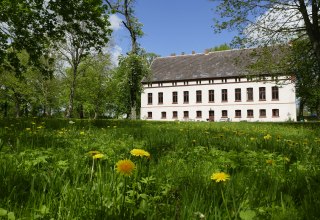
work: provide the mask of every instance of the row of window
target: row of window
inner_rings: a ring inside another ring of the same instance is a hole
[[[279,89],[277,86],[273,86],[271,90],[272,100],[279,100]],[[265,101],[266,99],[266,87],[259,87],[259,101]],[[246,97],[247,101],[254,101],[253,88],[247,88],[246,91]],[[241,88],[236,88],[235,91],[235,101],[239,103],[242,99],[242,97]],[[224,102],[228,102],[228,90],[226,89],[222,89],[221,92],[221,101]],[[214,102],[215,100],[215,90],[208,90],[208,98],[209,102]],[[197,90],[196,93],[196,102],[201,104],[202,100],[202,90]],[[178,93],[179,92],[176,91],[172,92],[172,103],[177,105],[178,101]],[[183,103],[187,104],[188,102],[189,104],[189,91],[183,91]],[[159,92],[158,95],[158,104],[163,104],[163,92]],[[153,102],[153,95],[152,93],[148,93],[148,103],[150,106]]]
[[[259,109],[259,117],[262,118],[266,118],[266,109]],[[247,112],[247,118],[253,118],[254,116],[254,110],[250,109],[248,109]],[[272,109],[272,117],[279,117],[279,109]],[[235,118],[241,118],[242,116],[242,110],[235,110]],[[221,113],[221,117],[224,118],[228,118],[228,110],[222,110]],[[172,113],[172,117],[173,119],[177,119],[178,117],[178,111],[173,111]],[[183,111],[183,118],[189,118],[189,111]],[[209,113],[209,119],[214,119],[214,111],[210,110]],[[196,111],[196,117],[198,118],[202,118],[202,111]],[[167,117],[167,112],[161,112],[161,117],[162,119],[166,119]],[[148,112],[148,119],[152,119],[152,112]]]

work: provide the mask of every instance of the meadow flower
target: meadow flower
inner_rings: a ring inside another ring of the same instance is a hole
[[[34,125],[37,123],[33,122],[30,124]]]
[[[144,150],[140,149],[133,149],[129,152],[134,156],[138,156],[143,157],[143,156],[148,157],[150,157],[150,153]]]
[[[270,136],[272,135],[268,134],[264,136],[264,140],[268,140],[272,137]]]
[[[88,154],[91,154],[89,155],[93,156],[97,154],[101,154],[101,152],[94,150],[93,151],[89,151]]]
[[[266,163],[272,165],[274,165],[274,161],[272,159],[268,159],[267,161],[266,159]]]
[[[223,172],[218,172],[220,173],[214,173],[211,175],[211,179],[217,182],[219,182],[224,181],[224,182],[230,179],[230,175]]]
[[[253,137],[250,138],[251,141],[255,141],[257,139]]]
[[[69,123],[70,124],[74,124],[75,122],[70,120]]]
[[[104,154],[100,153],[93,155],[93,159],[100,159],[104,157]]]
[[[30,131],[32,129],[30,128],[26,128],[26,131]]]
[[[128,176],[132,175],[133,170],[135,169],[135,165],[131,160],[127,159],[123,160],[121,160],[116,163],[116,168],[117,172],[123,175]]]
[[[86,132],[82,131],[81,130],[80,135],[84,135],[85,133]]]

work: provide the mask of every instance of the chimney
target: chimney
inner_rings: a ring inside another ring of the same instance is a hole
[[[170,57],[171,56],[175,56],[176,54],[175,53],[171,53]]]
[[[185,52],[181,52],[181,55],[185,55]]]
[[[197,52],[193,51],[192,50],[192,54],[195,54]]]

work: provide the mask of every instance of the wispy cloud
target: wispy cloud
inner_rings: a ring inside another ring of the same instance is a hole
[[[111,28],[114,32],[115,31],[122,29],[122,19],[117,16],[116,14],[113,14],[109,16],[109,21],[111,25],[110,29]]]

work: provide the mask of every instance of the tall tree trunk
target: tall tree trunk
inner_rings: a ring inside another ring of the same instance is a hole
[[[299,120],[302,120],[303,118],[304,103],[306,103],[304,101],[300,99],[299,108]]]
[[[3,109],[4,109],[4,114],[3,115],[5,119],[8,115],[8,103],[9,102],[5,101]]]
[[[76,85],[77,71],[77,67],[78,66],[74,65],[73,72],[73,76],[70,89],[69,102],[68,106],[67,111],[66,117],[68,118],[72,118],[73,109],[74,105],[73,100],[74,102],[75,91]]]
[[[84,113],[83,106],[81,103],[79,106],[79,118],[82,119],[84,118]]]

